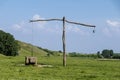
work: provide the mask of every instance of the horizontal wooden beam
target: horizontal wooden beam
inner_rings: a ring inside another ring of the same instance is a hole
[[[65,21],[65,22],[73,24],[80,25],[88,27],[97,27],[94,25],[86,24],[82,23],[74,22],[66,20]],[[34,22],[43,21],[63,21],[63,19],[39,19],[37,20],[30,20],[30,22]]]

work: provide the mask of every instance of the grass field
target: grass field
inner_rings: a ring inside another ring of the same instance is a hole
[[[120,60],[100,60],[94,59],[88,58],[90,59],[85,58],[71,57],[67,57],[67,66],[65,67],[62,66],[62,57],[60,56],[58,57],[54,56],[50,57],[40,56],[38,58],[38,62],[39,64],[43,64],[52,65],[52,67],[45,67],[29,66],[25,66],[24,63],[24,55],[22,56],[12,57],[8,57],[1,55],[0,56],[0,80],[120,80]]]
[[[52,56],[48,57],[46,56],[47,54],[44,50],[40,49],[37,47],[30,44],[25,43],[23,42],[19,42],[20,46],[21,46],[21,50],[18,52],[20,53],[19,56],[14,57],[6,56],[0,54],[0,80],[120,80],[120,60],[105,60],[107,59],[101,60],[89,58],[71,57],[67,57],[67,66],[65,67],[62,66],[62,56]],[[29,66],[25,66],[24,64],[25,60],[25,56],[30,56],[31,54],[31,48],[33,47],[34,56],[37,56],[38,62],[38,64],[45,65],[50,65],[53,67],[47,67]]]

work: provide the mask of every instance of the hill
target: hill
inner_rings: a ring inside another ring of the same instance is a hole
[[[42,56],[48,56],[53,55],[54,56],[58,56],[62,55],[62,51],[54,51],[47,49],[42,48],[31,44],[19,41],[17,41],[20,47],[19,54],[21,56],[32,56],[33,53],[33,56],[39,56],[37,57]]]
[[[19,41],[18,42],[19,46],[20,45],[19,55],[22,56],[32,56],[32,52],[33,54],[33,56],[46,56],[47,55],[47,51],[46,53],[41,47],[41,49],[36,46],[35,46],[31,44]]]

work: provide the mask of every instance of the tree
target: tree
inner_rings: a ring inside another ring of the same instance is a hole
[[[112,58],[113,54],[113,50],[103,49],[105,50],[103,50],[101,55],[105,58]]]
[[[17,42],[14,38],[13,35],[12,35],[9,33],[3,32],[5,31],[0,30],[0,53],[5,55],[8,56],[14,56],[18,55],[19,46]]]

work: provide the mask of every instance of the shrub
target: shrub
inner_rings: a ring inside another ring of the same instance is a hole
[[[115,59],[120,59],[120,53],[115,53],[117,54],[114,54],[112,58]]]

